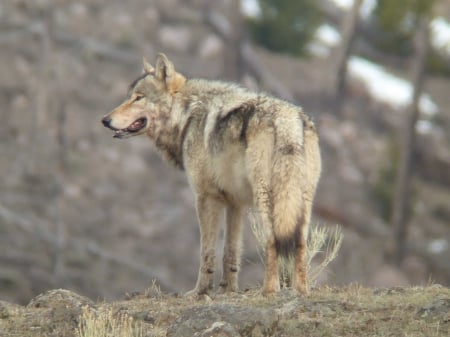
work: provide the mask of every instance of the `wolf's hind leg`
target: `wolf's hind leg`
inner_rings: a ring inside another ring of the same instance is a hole
[[[265,275],[262,293],[265,297],[271,295],[280,290],[280,286],[278,266],[278,255],[276,250],[275,237],[272,235],[267,241],[266,246],[265,269]]]
[[[278,253],[276,247],[276,240],[273,229],[273,224],[271,218],[271,194],[266,184],[261,179],[255,188],[255,203],[258,213],[258,218],[265,233],[265,237],[266,241],[265,246],[265,273],[262,294],[266,296],[270,295],[280,290],[279,272],[278,265]]]
[[[266,296],[276,292],[280,289],[278,266],[278,254],[276,248],[276,243],[273,225],[272,208],[273,210],[273,196],[271,184],[271,177],[273,154],[273,134],[266,132],[262,132],[255,135],[252,141],[248,142],[246,165],[253,191],[253,199],[263,231],[265,232],[266,245],[265,256],[265,273],[262,293]]]
[[[223,205],[220,201],[213,197],[207,196],[198,196],[196,204],[197,211],[200,228],[201,240],[200,264],[197,281],[195,288],[186,294],[187,296],[192,295],[196,295],[207,294],[212,290],[213,286],[215,266],[215,251],[219,218],[223,209]]]
[[[312,209],[312,199],[308,200],[304,197],[304,208],[303,213],[299,221],[300,231],[300,235],[298,239],[297,249],[295,257],[295,269],[294,282],[293,286],[298,292],[304,295],[307,295],[309,291],[307,280],[308,265],[307,264],[307,243],[309,227]]]
[[[238,275],[240,267],[241,244],[242,238],[242,226],[243,208],[238,206],[229,206],[226,211],[226,229],[224,249],[223,260],[223,275],[219,291],[222,292],[238,292]]]

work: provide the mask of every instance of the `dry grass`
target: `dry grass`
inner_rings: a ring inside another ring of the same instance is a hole
[[[420,309],[439,298],[449,298],[450,294],[449,290],[438,285],[425,288],[419,287],[380,289],[371,289],[355,284],[340,289],[324,287],[314,293],[312,300],[322,306],[320,318],[320,329],[312,336],[377,336],[381,337],[394,336],[417,337],[422,336],[433,337],[448,336],[450,332],[450,315],[445,323],[442,319],[434,318],[426,319],[420,315]],[[332,310],[323,310],[327,307]]]
[[[125,314],[120,314],[114,315],[113,311],[110,309],[98,312],[88,307],[84,307],[83,310],[77,332],[77,337],[142,337],[144,336],[141,322],[135,322],[133,318]]]
[[[339,226],[335,226],[335,228],[315,225],[311,228],[308,241],[308,274],[309,284],[314,285],[318,277],[337,256],[343,240],[343,234]],[[323,255],[323,258],[319,264],[313,268],[311,266],[314,258],[318,257],[318,255]]]
[[[259,288],[250,289],[244,292],[235,294],[220,294],[195,299],[160,293],[155,288],[150,296],[143,294],[124,301],[97,304],[97,309],[84,308],[77,326],[72,311],[57,303],[55,308],[27,307],[3,307],[0,317],[0,336],[23,337],[61,336],[74,337],[145,337],[182,336],[211,336],[211,328],[217,321],[226,322],[243,336],[298,336],[321,337],[331,336],[354,337],[358,336],[383,337],[437,337],[450,336],[450,289],[439,285],[382,289],[371,289],[355,284],[344,287],[334,287],[322,286],[313,288],[308,296],[303,297],[288,289],[284,289],[271,298],[262,296]],[[232,335],[222,330],[223,335]],[[261,326],[269,327],[261,331]]]

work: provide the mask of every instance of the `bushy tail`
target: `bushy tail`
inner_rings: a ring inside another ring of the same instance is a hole
[[[257,213],[251,224],[256,237],[263,247],[270,248],[266,244],[268,239],[267,235],[273,236],[277,256],[281,258],[280,266],[282,270],[285,261],[292,265],[291,261],[295,258],[296,264],[295,268],[300,291],[304,282],[302,278],[307,267],[304,263],[307,249],[306,244],[312,208],[312,204],[321,169],[320,156],[317,134],[311,121],[300,118],[292,118],[292,114],[286,113],[284,117],[279,115],[274,119],[275,139],[271,160],[270,189],[270,220],[271,228],[263,228]],[[270,234],[266,231],[270,229]]]
[[[293,118],[292,111],[285,119],[281,116],[275,120],[276,138],[275,146],[273,156],[272,179],[271,183],[273,200],[272,222],[278,255],[285,256],[290,256],[296,251],[300,241],[300,237],[306,234],[305,222],[309,222],[309,211],[307,208],[311,206],[305,198],[307,198],[311,189],[311,183],[308,178],[311,167],[308,162],[307,156],[310,151],[311,139],[306,137],[311,135],[307,134],[310,125],[305,125],[304,118],[303,120],[296,110],[295,114],[297,118]]]
[[[278,255],[285,257],[291,257],[297,250],[301,235],[303,235],[301,225],[303,221],[304,207],[305,209],[302,190],[302,172],[301,157],[294,153],[301,149],[295,149],[293,154],[276,153],[272,177],[273,208],[272,213],[272,222],[275,239],[276,248]]]

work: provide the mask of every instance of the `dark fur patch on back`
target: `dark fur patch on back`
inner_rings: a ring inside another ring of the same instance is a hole
[[[223,137],[230,123],[234,122],[239,123],[241,126],[239,134],[239,140],[247,147],[247,131],[250,119],[254,115],[256,108],[255,102],[246,102],[231,110],[223,116],[217,120],[215,127],[216,133],[219,137]]]
[[[279,151],[284,155],[293,155],[295,152],[295,146],[291,144],[287,144],[287,145],[280,147]]]
[[[256,105],[252,104],[246,106],[242,113],[242,126],[239,139],[246,147],[247,145],[247,131],[250,118],[252,117],[255,111],[255,106]]]

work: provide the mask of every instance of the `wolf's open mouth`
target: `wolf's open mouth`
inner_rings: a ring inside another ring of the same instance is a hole
[[[144,117],[142,118],[141,118],[132,123],[126,130],[126,131],[131,132],[135,132],[139,131],[143,128],[145,127],[147,119]]]
[[[126,128],[124,129],[116,130],[114,136],[114,138],[124,138],[128,136],[133,133],[135,133],[141,130],[145,127],[147,123],[147,118],[143,117],[135,121]]]

